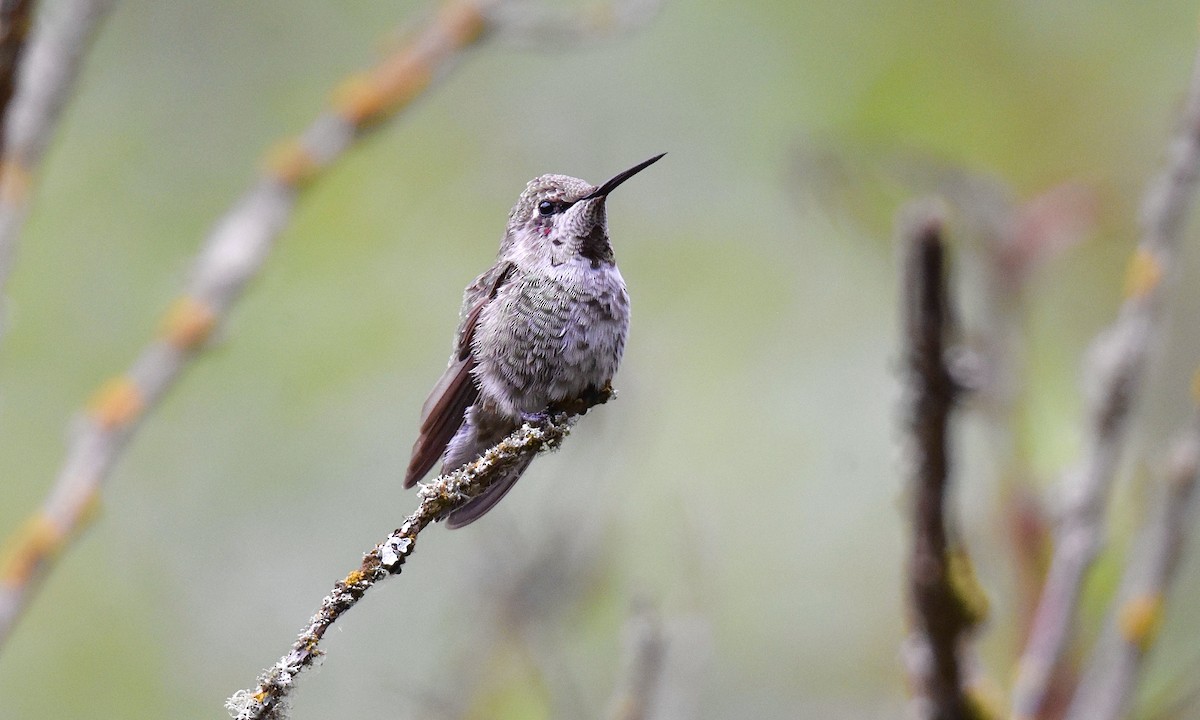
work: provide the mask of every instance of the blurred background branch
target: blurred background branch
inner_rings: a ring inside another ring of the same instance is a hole
[[[499,37],[516,45],[542,50],[548,46],[576,50],[614,33],[637,29],[652,21],[661,8],[664,0],[622,0],[594,3],[582,10],[550,4],[542,0],[498,0],[492,5],[489,14]]]
[[[928,720],[966,720],[985,716],[965,689],[966,672],[961,658],[971,629],[981,620],[980,609],[966,588],[973,582],[966,553],[954,544],[948,502],[951,480],[950,419],[958,389],[946,363],[953,320],[943,237],[943,209],[935,202],[926,201],[906,207],[899,222],[899,240],[904,259],[901,309],[903,314],[910,442],[913,469],[910,484],[913,519],[911,553],[908,566],[910,599],[914,630],[908,657],[917,691],[917,715]]]
[[[1162,480],[1143,525],[1138,544],[1127,558],[1120,589],[1113,601],[1109,616],[1099,640],[1091,652],[1090,661],[1067,715],[1067,720],[1115,720],[1128,717],[1147,654],[1157,637],[1169,591],[1176,577],[1182,552],[1194,521],[1194,498],[1200,464],[1200,415],[1194,415],[1171,447],[1165,469],[1161,468]],[[1200,384],[1193,387],[1194,400],[1200,401]]]
[[[1177,273],[1177,257],[1194,196],[1200,153],[1200,54],[1197,54],[1178,132],[1167,148],[1166,167],[1147,189],[1142,208],[1143,235],[1130,262],[1124,300],[1116,320],[1091,345],[1083,383],[1088,405],[1082,458],[1062,479],[1062,512],[1055,535],[1054,552],[1026,647],[1020,659],[1012,704],[1013,720],[1026,720],[1039,717],[1055,671],[1074,629],[1083,582],[1104,540],[1106,511],[1126,437],[1131,410],[1139,397],[1148,356],[1160,341],[1165,291]]]
[[[666,642],[661,620],[656,610],[648,604],[643,603],[635,607],[625,623],[621,674],[618,686],[610,703],[611,709],[607,716],[608,720],[647,720],[652,717],[651,711],[662,680]]]
[[[3,0],[0,4],[0,159],[4,154],[5,127],[9,104],[13,94],[27,36],[32,22],[35,0]]]
[[[45,3],[36,14],[36,25],[28,49],[23,49],[34,0],[6,0],[0,8],[4,29],[0,39],[0,111],[4,115],[0,127],[0,340],[4,334],[6,323],[5,295],[15,259],[17,243],[30,206],[32,178],[57,128],[62,111],[73,91],[75,82],[96,29],[114,5],[116,0],[62,0]],[[5,610],[0,606],[0,646],[5,636]]]

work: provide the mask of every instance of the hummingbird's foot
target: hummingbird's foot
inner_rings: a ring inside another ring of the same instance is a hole
[[[538,412],[522,412],[520,416],[523,423],[537,426],[538,425],[548,425],[550,413],[546,410]]]
[[[553,403],[548,409],[549,414],[567,413],[574,415],[584,415],[594,406],[605,403],[616,394],[610,383],[606,383],[601,387],[589,387],[578,396],[574,398]]]
[[[585,395],[586,401],[592,406],[603,404],[614,397],[616,392],[609,380],[603,384],[600,388],[590,388]]]
[[[574,402],[576,410],[579,414],[585,414],[591,408],[597,405],[605,403],[615,395],[611,382],[606,382],[603,386],[599,387],[592,386],[586,389]]]

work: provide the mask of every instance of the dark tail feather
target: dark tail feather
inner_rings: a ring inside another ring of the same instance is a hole
[[[442,458],[448,444],[464,422],[464,413],[479,395],[470,373],[474,362],[469,359],[450,365],[431,393],[423,410],[419,436],[414,444],[411,459],[404,478],[403,488],[410,488]]]
[[[461,508],[451,513],[446,520],[446,527],[450,529],[462,528],[480,518],[496,505],[511,489],[526,470],[534,456],[528,456],[506,472],[491,485],[479,496],[473,499]]]

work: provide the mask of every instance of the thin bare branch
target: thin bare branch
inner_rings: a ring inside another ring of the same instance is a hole
[[[1103,635],[1093,650],[1090,662],[1067,716],[1067,720],[1116,720],[1127,716],[1147,652],[1153,645],[1167,595],[1173,582],[1186,535],[1194,516],[1193,500],[1200,468],[1200,418],[1199,414],[1192,418],[1188,428],[1177,440],[1172,450],[1163,488],[1143,531],[1138,551],[1131,554],[1110,618]]]
[[[1084,380],[1088,403],[1082,458],[1063,478],[1063,506],[1052,560],[1026,648],[1019,663],[1012,708],[1013,720],[1039,718],[1052,678],[1073,632],[1080,593],[1087,573],[1104,540],[1104,518],[1127,429],[1130,410],[1139,396],[1148,354],[1161,333],[1163,297],[1174,272],[1182,232],[1192,206],[1200,157],[1200,56],[1198,52],[1179,130],[1168,148],[1164,171],[1148,188],[1142,207],[1143,234],[1130,265],[1125,298],[1115,322],[1092,343]]]
[[[37,15],[37,24],[28,47],[22,54],[19,46],[29,21],[27,7],[33,3],[4,0],[0,13],[5,13],[8,6],[24,6],[23,11],[14,12],[11,30],[6,26],[0,37],[0,97],[7,104],[9,92],[13,95],[0,130],[3,152],[0,166],[0,335],[3,331],[3,295],[15,259],[16,247],[30,202],[31,180],[56,129],[63,109],[73,90],[75,81],[96,29],[116,0],[65,0],[50,3]],[[3,612],[0,608],[0,644],[3,639]],[[15,85],[6,81],[16,72]]]
[[[552,6],[540,0],[506,0],[495,5],[491,12],[498,36],[507,42],[520,46],[543,49],[549,44],[562,48],[577,48],[612,34],[624,32],[644,26],[656,16],[664,0],[621,0],[617,2],[604,2],[580,11]]]
[[[630,618],[626,621],[621,682],[611,702],[611,708],[607,717],[611,720],[648,720],[662,676],[666,644],[661,620],[655,610],[648,605],[635,608]]]
[[[47,501],[6,544],[10,551],[0,560],[0,647],[61,549],[87,524],[109,472],[143,418],[176,383],[216,326],[228,315],[246,286],[259,273],[275,241],[291,219],[301,190],[341,156],[364,131],[401,112],[442,77],[465,51],[497,30],[496,0],[450,0],[424,29],[370,70],[350,77],[335,90],[331,105],[301,136],[281,142],[268,155],[262,175],[212,229],[192,266],[188,285],[165,315],[159,334],[146,346],[127,372],[109,380],[97,390],[70,437],[65,460]],[[40,152],[42,144],[25,139],[30,117],[14,115],[10,135]],[[26,65],[29,72],[45,65],[34,51]],[[0,191],[0,238],[4,237],[6,216]]]
[[[913,467],[910,489],[913,503],[913,538],[908,570],[914,631],[911,643],[919,716],[931,720],[960,720],[983,717],[976,703],[964,692],[964,671],[960,657],[961,648],[979,617],[955,568],[966,562],[960,550],[952,547],[947,508],[950,479],[950,418],[955,402],[956,386],[946,365],[946,344],[952,323],[946,276],[941,210],[924,202],[907,209],[900,225],[900,237],[905,258],[902,311],[904,315],[905,359],[908,387],[910,449]]]
[[[30,26],[35,0],[0,0],[0,159],[4,153],[4,128],[9,104],[15,90],[17,74],[23,57],[26,37]]]
[[[527,423],[470,464],[420,486],[420,504],[401,526],[364,556],[361,566],[337,583],[297,638],[290,651],[259,677],[257,687],[238,691],[225,704],[231,716],[237,720],[280,720],[286,717],[286,701],[294,685],[296,676],[311,665],[322,654],[318,646],[326,631],[346,612],[353,608],[368,590],[382,580],[401,571],[403,564],[414,549],[417,536],[427,525],[446,516],[486,490],[504,471],[530,455],[557,448],[569,432],[576,418],[594,404],[605,402],[609,396],[604,393],[567,410],[552,413],[540,424]]]

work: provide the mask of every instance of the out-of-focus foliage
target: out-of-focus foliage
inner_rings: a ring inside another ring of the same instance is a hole
[[[326,640],[330,659],[298,689],[296,718],[342,717],[352,697],[365,717],[597,717],[619,668],[620,629],[633,597],[648,599],[668,618],[670,699],[704,717],[899,717],[905,692],[897,648],[904,631],[894,255],[888,224],[897,200],[931,189],[922,168],[957,167],[1005,179],[1016,197],[1031,197],[1070,179],[1092,185],[1101,200],[1095,235],[1032,276],[1025,301],[1027,384],[1018,409],[1020,459],[1044,485],[1076,451],[1078,355],[1115,307],[1141,189],[1160,158],[1197,41],[1192,3],[676,1],[638,35],[583,50],[545,53],[492,45],[468,54],[451,79],[398,123],[373,136],[311,189],[263,274],[205,356],[138,434],[106,491],[102,517],[57,569],[0,658],[0,717],[208,717],[283,651],[323,593],[415,505],[399,484],[422,400],[444,364],[463,286],[491,261],[509,207],[530,176],[559,171],[595,181],[663,150],[669,157],[614,194],[609,217],[618,259],[634,300],[634,322],[617,401],[592,412],[558,455],[542,459],[492,516],[462,532],[431,531],[406,569],[357,608]],[[60,459],[69,417],[98,382],[128,364],[176,290],[204,233],[249,181],[261,151],[280,135],[303,128],[339,77],[370,62],[398,22],[418,15],[409,5],[301,0],[205,3],[126,0],[104,28],[47,164],[10,288],[8,334],[0,345],[0,532],[8,532],[42,499]],[[1003,684],[1017,637],[1011,571],[996,515],[997,473],[980,460],[981,430],[969,422],[960,449],[961,523],[995,610],[981,650]],[[1191,253],[1171,338],[1146,404],[1139,444],[1153,469],[1165,435],[1184,416],[1186,378],[1200,356],[1198,255]],[[1200,611],[1176,603],[1162,654],[1186,663]],[[1136,490],[1118,507],[1118,539],[1125,536],[1141,501]],[[1194,558],[1181,578],[1180,597],[1200,589]],[[1116,564],[1104,564],[1096,590],[1112,583]],[[1152,689],[1173,677],[1156,664]]]

